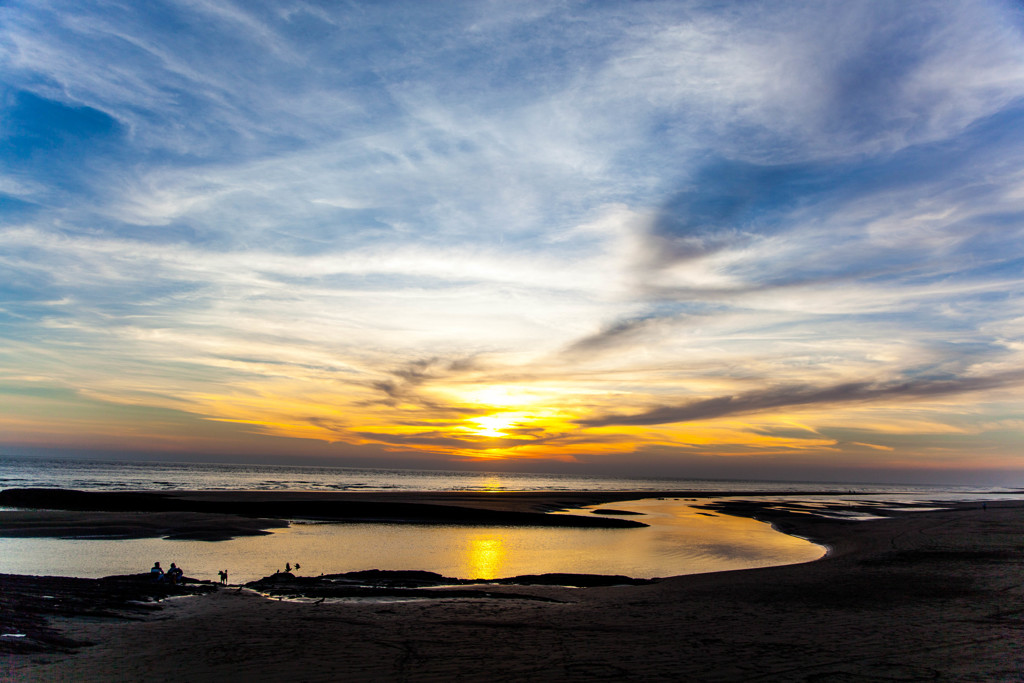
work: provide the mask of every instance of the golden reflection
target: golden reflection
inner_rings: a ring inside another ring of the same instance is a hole
[[[504,487],[501,479],[497,476],[491,475],[487,475],[481,484],[482,490],[486,492],[495,492],[502,491]]]
[[[468,571],[465,575],[473,578],[488,579],[498,578],[505,559],[505,543],[503,538],[490,534],[489,535],[470,538],[466,561]]]

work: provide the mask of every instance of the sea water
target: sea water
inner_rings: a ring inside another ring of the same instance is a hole
[[[485,471],[406,470],[329,467],[162,462],[133,462],[15,457],[0,456],[0,489],[35,487],[106,491],[129,490],[398,491],[620,491],[769,492],[786,493],[801,492],[882,493],[888,495],[969,495],[1004,492],[1010,489],[946,486],[684,479],[680,478],[640,478],[571,474],[514,473]]]
[[[457,578],[482,579],[556,572],[624,575],[645,578],[795,563],[821,558],[824,549],[805,540],[785,535],[756,520],[707,513],[691,506],[692,500],[644,498],[645,491],[719,491],[786,494],[830,492],[843,494],[827,501],[896,500],[961,500],[972,497],[998,497],[1003,490],[946,487],[619,478],[565,475],[174,463],[136,463],[0,458],[0,488],[49,487],[95,490],[518,491],[635,491],[638,499],[606,506],[642,514],[628,517],[650,525],[644,528],[614,529],[378,524],[313,524],[298,522],[268,535],[213,542],[148,539],[114,540],[96,539],[0,538],[0,573],[95,577],[143,572],[155,561],[179,563],[190,577],[215,580],[219,570],[227,569],[232,582],[249,581],[300,563],[302,576],[371,569],[421,569]],[[570,514],[591,514],[587,508]]]

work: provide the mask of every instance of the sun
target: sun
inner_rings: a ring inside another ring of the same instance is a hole
[[[503,437],[508,436],[508,432],[520,424],[526,416],[522,413],[512,412],[507,412],[472,418],[466,421],[472,424],[466,429],[475,435],[493,437]]]

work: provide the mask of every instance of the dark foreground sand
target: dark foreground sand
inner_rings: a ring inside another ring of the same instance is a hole
[[[165,601],[159,611],[124,612],[134,620],[72,617],[49,621],[65,641],[33,654],[0,649],[0,679],[17,681],[408,680],[464,680],[879,681],[1024,681],[1024,503],[1006,502],[935,512],[904,512],[876,522],[844,522],[752,505],[719,504],[719,508],[772,520],[788,530],[830,544],[827,559],[802,565],[669,578],[652,584],[574,589],[549,586],[478,586],[481,597],[450,597],[402,602],[373,601],[312,604],[269,600],[247,590],[223,587],[210,594]],[[0,579],[8,595],[27,577]],[[96,644],[74,648],[73,641]]]

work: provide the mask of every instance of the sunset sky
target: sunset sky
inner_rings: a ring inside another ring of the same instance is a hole
[[[0,14],[0,454],[116,456],[395,467],[504,469],[708,477],[1024,484],[1024,8],[1009,0],[946,1],[386,2],[180,0],[164,2],[12,0]]]

